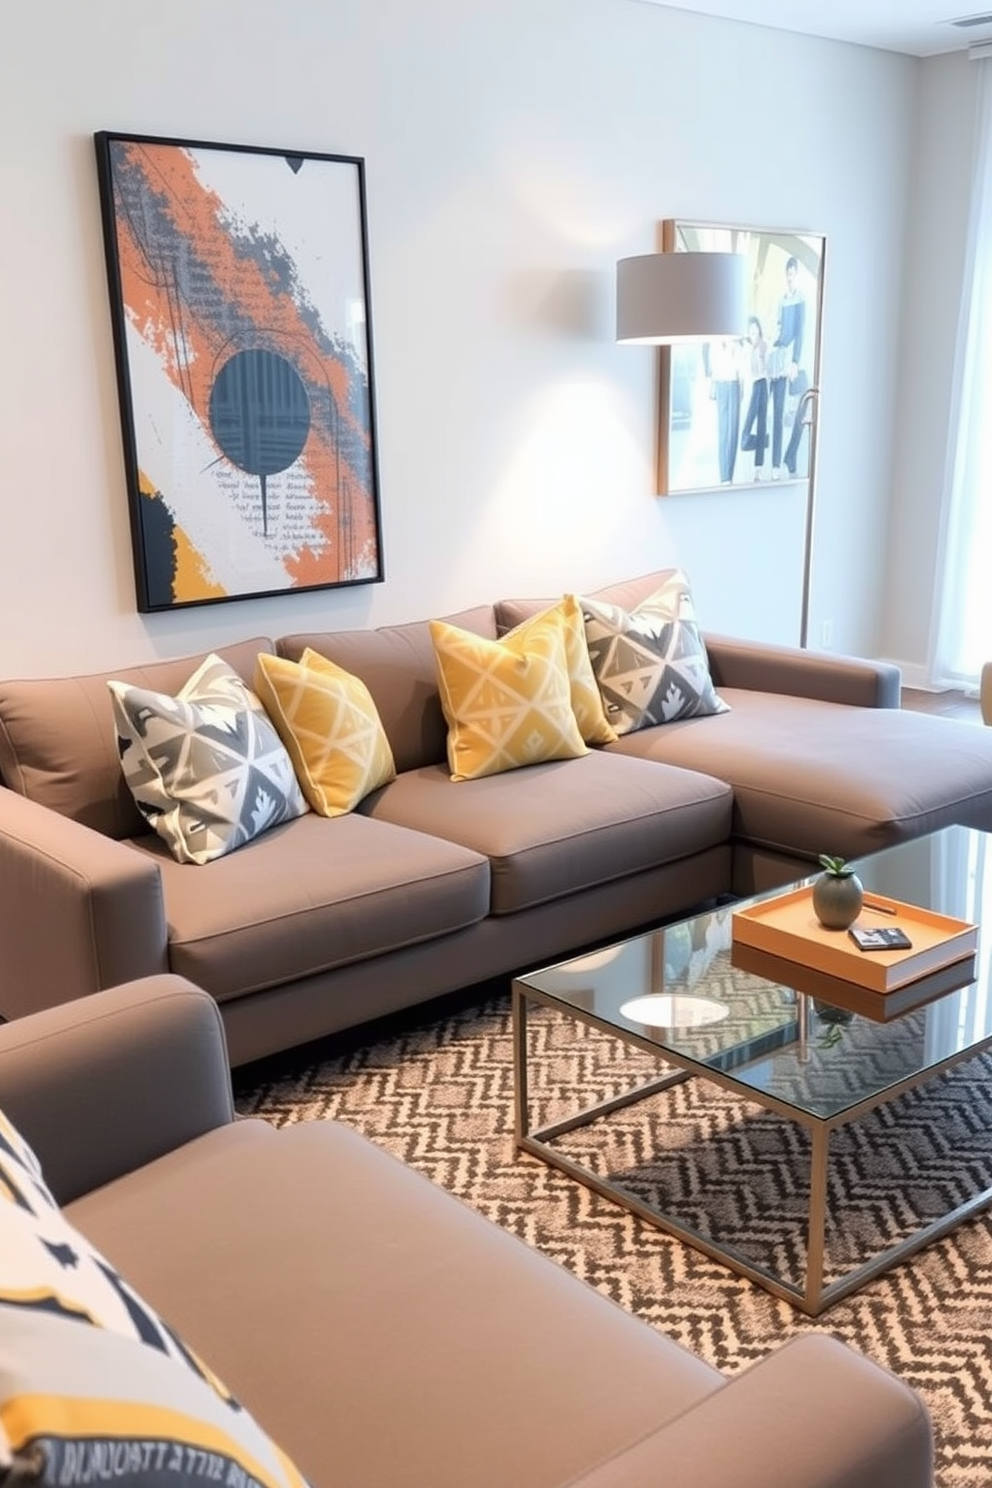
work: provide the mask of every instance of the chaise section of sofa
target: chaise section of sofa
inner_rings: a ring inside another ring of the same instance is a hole
[[[794,647],[746,641],[705,633],[710,676],[729,711],[643,728],[606,746],[606,752],[699,771],[730,785],[733,791],[734,893],[748,894],[783,884],[814,870],[820,852],[852,859],[957,823],[992,831],[992,735],[967,723],[900,710],[900,669],[887,663],[814,653]],[[589,597],[633,611],[672,574],[663,569],[592,592]],[[501,635],[554,600],[502,600],[495,608]]]
[[[798,871],[813,871],[821,851],[851,859],[958,824],[992,830],[992,744],[984,731],[968,723],[906,711],[855,706],[821,699],[753,691],[727,686],[720,690],[731,711],[703,721],[708,727],[693,730],[691,720],[629,736],[608,748],[647,760],[685,767],[688,762],[729,782],[734,792],[735,890],[748,893],[794,879]]]
[[[5,1114],[32,1145],[65,1216],[226,1385],[317,1488],[431,1484],[433,1488],[657,1488],[931,1488],[932,1444],[928,1412],[900,1380],[823,1332],[809,1332],[730,1379],[348,1129],[334,1122],[301,1123],[277,1130],[259,1120],[234,1120],[223,1026],[215,1001],[180,977],[164,976],[110,990],[0,1027],[0,1090]]]

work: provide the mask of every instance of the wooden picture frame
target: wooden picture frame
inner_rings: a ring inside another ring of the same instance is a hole
[[[810,440],[804,395],[818,387],[826,245],[824,234],[786,229],[769,229],[667,219],[661,225],[662,252],[731,251],[747,255],[750,281],[748,322],[739,335],[709,342],[684,342],[659,349],[658,487],[660,495],[743,487],[767,480],[787,483],[808,478]]]
[[[116,361],[138,610],[145,611],[381,581],[383,572],[376,450],[364,165],[362,158],[100,131],[95,141]]]

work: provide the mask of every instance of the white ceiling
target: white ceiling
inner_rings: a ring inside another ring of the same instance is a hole
[[[964,9],[955,9],[955,0],[646,0],[679,9],[801,33],[887,49],[924,57],[961,49],[978,42],[992,41],[992,0],[983,7],[961,0]],[[952,21],[983,16],[985,23],[963,27],[953,26]]]

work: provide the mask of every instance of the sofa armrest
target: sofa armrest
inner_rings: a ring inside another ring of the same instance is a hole
[[[741,640],[707,633],[704,637],[713,681],[717,688],[723,687],[804,697],[856,706],[897,708],[901,706],[901,670],[894,664],[808,651],[802,648]]]
[[[0,1107],[34,1149],[50,1188],[60,1203],[66,1203],[235,1118],[224,1027],[215,1000],[179,975],[163,975],[137,981],[48,1009],[0,1026]]]
[[[159,871],[154,862],[128,846],[0,786],[0,946],[0,1017],[13,1018],[136,978],[168,970],[168,938]]]
[[[735,1378],[673,1421],[575,1479],[568,1488],[754,1488],[933,1488],[933,1444],[930,1420],[922,1401],[910,1388],[889,1373],[826,1333],[811,1333],[797,1337]]]

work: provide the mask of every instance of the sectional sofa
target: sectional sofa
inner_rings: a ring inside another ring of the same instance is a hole
[[[0,682],[0,938],[0,1017],[9,1019],[113,985],[166,972],[180,973],[211,993],[221,1007],[231,1060],[237,1065],[478,982],[551,961],[684,913],[705,900],[772,887],[814,870],[820,851],[853,857],[952,823],[992,828],[992,730],[899,710],[900,676],[890,665],[705,635],[710,676],[727,711],[639,729],[582,755],[470,780],[452,781],[431,628],[427,619],[405,625],[256,638],[218,649],[249,684],[261,651],[296,660],[309,648],[366,683],[391,746],[397,776],[342,816],[304,814],[202,867],[177,862],[139,812],[123,780],[107,683],[111,677],[170,694],[181,688],[202,657],[187,657],[105,674]],[[555,600],[486,603],[446,618],[457,627],[493,641]],[[670,574],[666,569],[608,587],[591,596],[633,613]]]
[[[908,1386],[823,1330],[808,1331],[729,1378],[347,1128],[333,1121],[302,1122],[277,1130],[259,1119],[234,1120],[224,1030],[213,998],[169,974],[69,1002],[0,1029],[0,1306],[0,1478],[41,1488],[125,1481],[133,1488],[201,1488],[208,1483],[253,1488],[607,1488],[933,1488],[933,1447],[928,1411]]]

